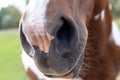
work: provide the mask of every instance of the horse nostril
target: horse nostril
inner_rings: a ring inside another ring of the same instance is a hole
[[[63,23],[57,31],[56,34],[56,39],[57,47],[57,51],[60,53],[67,52],[71,49],[76,45],[78,39],[76,26],[75,26],[74,22],[70,19],[67,19],[63,17],[61,19]]]
[[[38,50],[40,48],[37,46],[33,45],[34,50]]]

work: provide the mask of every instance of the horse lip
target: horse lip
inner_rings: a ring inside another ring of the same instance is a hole
[[[72,78],[76,76],[75,74],[74,76],[74,71],[72,69],[72,71],[64,75],[46,75],[44,76],[55,78],[62,78],[60,77],[67,78]]]
[[[60,77],[67,78],[73,78],[77,76],[80,70],[83,60],[84,56],[84,52],[82,52],[81,55],[80,55],[78,60],[75,65],[70,71],[65,74],[59,75],[55,75],[43,74],[49,77],[58,78],[62,78]]]

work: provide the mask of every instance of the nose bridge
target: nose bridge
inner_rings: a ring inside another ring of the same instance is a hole
[[[34,17],[32,17],[28,23],[28,28],[27,26],[26,33],[28,38],[31,44],[34,45],[39,46],[40,50],[45,52],[46,53],[50,52],[49,51],[50,44],[51,40],[55,39],[54,38],[53,36],[49,34],[45,28],[44,23],[43,24],[42,20],[38,20],[37,18],[31,19]]]
[[[31,0],[29,4],[28,5],[28,9],[27,7],[30,17],[35,18],[37,17],[39,20],[43,21],[43,20],[45,17],[46,12],[45,14],[46,10],[46,8],[49,1],[50,0]],[[37,20],[37,19],[36,18],[36,20]]]
[[[27,9],[28,15],[28,20],[27,18],[28,22],[28,26],[26,26],[26,33],[29,40],[31,44],[38,46],[39,46],[40,50],[46,52],[44,53],[48,53],[49,52],[50,42],[53,38],[54,40],[54,37],[49,34],[45,28],[44,24],[45,22],[45,17],[46,7],[48,3],[49,0],[31,0],[29,4],[28,5]]]

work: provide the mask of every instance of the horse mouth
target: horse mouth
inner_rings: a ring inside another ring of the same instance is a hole
[[[72,78],[76,78],[79,74],[80,69],[82,65],[83,59],[83,55],[82,53],[80,60],[79,58],[79,62],[75,65],[77,66],[73,66],[75,67],[70,71],[65,73],[67,74],[59,75],[46,75],[45,73],[45,76],[53,78],[64,78],[68,79]]]
[[[73,78],[77,76],[79,72],[82,65],[84,52],[83,51],[75,61],[72,61],[69,59],[66,61],[70,60],[68,61],[74,62],[70,64],[72,65],[68,65],[71,63],[69,62],[64,61],[64,59],[62,60],[58,59],[57,62],[55,60],[53,63],[52,59],[51,59],[46,56],[45,55],[46,54],[40,54],[42,55],[38,57],[38,55],[35,55],[35,56],[34,60],[37,66],[40,71],[41,72],[45,75],[49,77],[58,78]],[[66,65],[61,65],[63,64],[68,64]],[[44,55],[44,59],[43,58]]]

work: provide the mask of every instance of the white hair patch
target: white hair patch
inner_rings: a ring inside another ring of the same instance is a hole
[[[103,21],[105,17],[105,10],[103,10],[93,18],[96,20],[100,19],[99,18]]]
[[[113,20],[112,25],[112,36],[116,44],[116,45],[120,46],[120,30],[119,30],[117,25]]]

